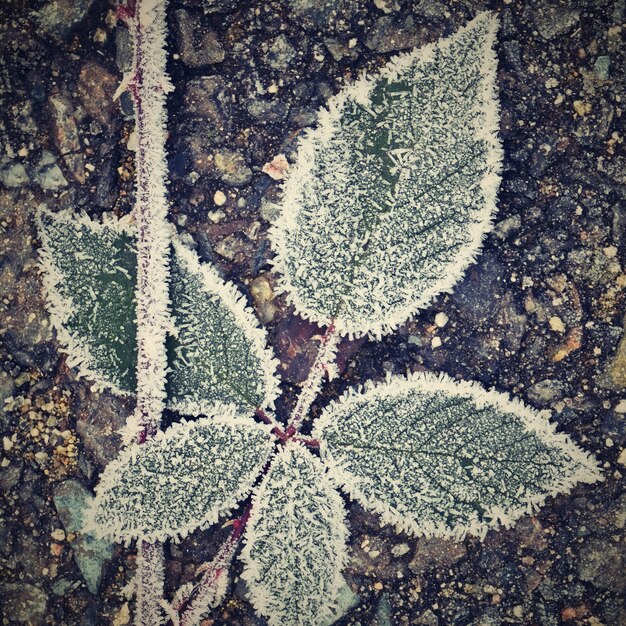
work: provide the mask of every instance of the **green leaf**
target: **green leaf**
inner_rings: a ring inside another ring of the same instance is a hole
[[[142,445],[134,444],[123,449],[118,458],[109,464],[101,476],[93,506],[89,513],[86,528],[98,536],[104,536],[127,541],[138,537],[148,541],[182,538],[197,528],[213,524],[248,494],[274,447],[269,427],[258,424],[247,418],[236,417],[234,408],[221,408],[220,417],[206,417],[194,422],[181,421]]]
[[[168,378],[168,396],[171,407],[185,414],[207,413],[216,402],[233,403],[245,412],[261,407],[271,406],[278,393],[278,380],[275,375],[277,363],[270,350],[266,349],[266,336],[251,310],[246,307],[245,299],[232,284],[224,282],[209,264],[200,264],[195,253],[175,242],[171,273],[171,298],[177,331],[170,343],[171,372]]]
[[[341,572],[345,563],[347,531],[343,501],[328,478],[320,462],[299,444],[290,443],[274,459],[266,476],[254,495],[252,510],[245,534],[246,544],[240,557],[245,566],[242,576],[247,583],[252,603],[258,612],[267,617],[270,626],[306,626],[323,623],[337,612],[336,595],[342,584]]]
[[[136,253],[128,219],[118,220],[110,215],[105,215],[101,224],[91,220],[86,215],[65,211],[57,213],[42,211],[38,214],[39,235],[41,239],[40,262],[52,323],[68,355],[67,364],[78,368],[78,372],[101,387],[110,387],[119,392],[134,392],[136,387],[136,330],[135,315]]]
[[[285,184],[282,214],[270,233],[277,255],[274,264],[283,277],[283,286],[300,314],[326,326],[334,319],[342,334],[379,336],[391,331],[442,291],[449,291],[478,253],[484,233],[490,228],[499,182],[501,150],[498,138],[498,107],[495,84],[497,60],[492,49],[498,22],[494,14],[483,13],[452,37],[393,59],[375,78],[364,77],[335,96],[320,113],[318,128],[309,132],[300,143],[297,162]]]
[[[502,524],[508,526],[524,514],[533,512],[549,496],[567,492],[578,482],[594,482],[602,478],[593,458],[573,444],[566,435],[557,434],[548,420],[549,414],[531,409],[501,393],[484,390],[474,383],[457,383],[445,375],[416,374],[408,378],[393,378],[360,391],[353,390],[326,408],[317,423],[313,436],[319,439],[322,460],[331,469],[329,474],[366,508],[381,514],[383,520],[414,534],[462,537],[467,533],[484,535],[489,528]]]
[[[41,240],[41,264],[52,320],[61,341],[69,355],[68,364],[79,366],[79,373],[105,387],[110,387],[119,392],[134,392],[136,388],[136,338],[135,307],[136,259],[132,229],[128,220],[105,215],[101,224],[81,214],[65,211],[55,214],[43,210],[38,217]],[[275,375],[276,362],[266,344],[266,337],[242,296],[232,284],[224,282],[212,266],[199,264],[196,254],[174,240],[171,264],[170,296],[177,323],[176,334],[168,339],[170,372],[167,385],[169,407],[187,414],[210,413],[215,403],[233,403],[242,411],[271,406],[278,392],[278,381]]]

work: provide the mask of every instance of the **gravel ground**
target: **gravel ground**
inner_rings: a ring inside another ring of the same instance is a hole
[[[314,411],[348,386],[394,373],[426,369],[444,372],[513,393],[534,406],[552,409],[558,426],[602,462],[606,481],[551,500],[536,517],[524,517],[513,529],[489,533],[484,542],[415,539],[395,532],[355,504],[349,504],[350,554],[342,597],[346,612],[337,624],[446,626],[626,624],[624,530],[626,507],[622,476],[625,470],[626,348],[622,324],[626,277],[626,161],[622,112],[626,95],[625,0],[510,0],[487,2],[476,0],[273,0],[255,2],[176,0],[169,5],[171,74],[176,89],[170,100],[169,148],[173,221],[196,242],[200,255],[241,286],[264,323],[281,363],[286,398],[277,408],[284,415],[315,351],[314,328],[294,317],[274,288],[267,236],[279,185],[261,169],[279,153],[292,160],[299,132],[316,122],[316,109],[362,70],[377,68],[396,52],[448,35],[485,7],[501,13],[498,53],[505,163],[496,224],[478,260],[452,295],[440,296],[431,307],[384,341],[345,342],[341,350],[341,376],[327,386]],[[37,267],[37,244],[32,217],[35,207],[82,209],[94,217],[105,211],[128,214],[133,200],[132,104],[126,95],[114,103],[111,97],[130,60],[129,36],[107,0],[5,0],[0,7],[0,87],[2,154],[0,158],[1,294],[0,393],[3,446],[1,465],[0,586],[5,624],[122,625],[130,623],[129,604],[122,593],[134,570],[134,552],[80,535],[81,512],[103,466],[115,456],[120,443],[115,433],[132,409],[130,402],[94,392],[66,366],[45,311]],[[166,588],[171,592],[214,552],[227,531],[212,527],[168,548]],[[225,603],[202,624],[264,625],[245,600],[245,588],[234,580]]]

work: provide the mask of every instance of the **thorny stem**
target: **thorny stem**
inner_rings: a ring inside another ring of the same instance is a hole
[[[329,373],[330,367],[334,364],[337,348],[341,338],[333,321],[328,327],[325,333],[320,339],[320,346],[315,360],[302,386],[302,390],[292,414],[289,424],[285,432],[288,438],[292,438],[299,431],[320,388],[323,376]]]
[[[136,198],[133,213],[137,234],[137,284],[136,288],[137,346],[137,403],[135,415],[138,443],[142,443],[154,436],[159,429],[165,402],[165,380],[167,364],[165,345],[166,334],[169,323],[168,271],[169,261],[169,231],[167,223],[165,130],[166,116],[166,94],[171,88],[166,74],[165,25],[166,0],[128,0],[127,4],[119,8],[118,15],[127,21],[133,43],[133,66],[128,88],[133,98],[135,110],[135,130],[137,137],[136,168]],[[160,602],[163,595],[163,578],[164,564],[161,544],[142,541],[137,544],[137,602],[135,623],[139,626],[155,626],[163,622],[164,617]]]
[[[183,599],[179,604],[172,607],[180,615],[179,626],[196,626],[201,615],[203,608],[207,605],[206,598],[214,595],[221,577],[226,575],[250,516],[252,504],[247,507],[241,517],[233,522],[233,529],[210,564],[204,572],[201,579],[188,597]]]

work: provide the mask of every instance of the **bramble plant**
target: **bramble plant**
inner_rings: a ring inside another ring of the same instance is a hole
[[[230,564],[243,539],[240,556],[251,602],[271,625],[312,626],[336,620],[336,597],[347,556],[346,510],[338,489],[406,534],[462,538],[468,533],[483,537],[489,528],[508,526],[558,493],[568,492],[575,483],[602,480],[596,462],[550,424],[549,416],[503,394],[441,374],[417,373],[354,387],[324,408],[309,437],[301,432],[325,377],[333,377],[336,351],[343,337],[380,337],[391,332],[439,294],[450,290],[476,256],[494,215],[502,155],[498,136],[495,42],[498,18],[485,12],[449,38],[392,59],[375,77],[364,76],[334,96],[320,113],[318,126],[301,137],[296,163],[283,187],[282,215],[270,232],[282,285],[297,313],[324,328],[317,356],[290,417],[282,421],[272,413],[279,390],[275,359],[244,297],[198,257],[165,221],[163,126],[165,94],[163,2],[138,2],[124,14],[134,34],[135,68],[126,81],[135,99],[138,137],[137,203],[131,219],[105,216],[101,222],[67,212],[39,214],[42,265],[52,320],[72,364],[99,387],[137,396],[138,410],[129,420],[121,453],[101,475],[86,531],[138,546],[136,623],[194,625],[225,596]],[[220,521],[248,500],[219,553],[201,569],[199,580],[182,586],[170,602],[163,600],[161,544]],[[164,431],[157,430],[165,405],[185,417]]]

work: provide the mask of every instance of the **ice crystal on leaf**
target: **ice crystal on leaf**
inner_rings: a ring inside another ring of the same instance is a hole
[[[56,214],[42,210],[38,215],[39,234],[41,239],[40,261],[52,322],[68,354],[68,366],[78,366],[79,373],[103,387],[110,387],[119,392],[134,392],[136,388],[136,327],[134,307],[137,269],[136,253],[128,219],[118,220],[111,216],[105,216],[101,224],[91,220],[85,215],[66,211]]]
[[[341,585],[341,574],[346,558],[347,531],[343,501],[328,478],[322,465],[310,452],[298,444],[290,443],[275,457],[267,474],[253,497],[253,506],[245,537],[246,544],[241,556],[245,566],[243,577],[247,582],[252,602],[259,613],[267,617],[270,626],[308,626],[321,623],[334,614],[336,594]]]
[[[278,256],[274,264],[283,277],[283,285],[301,315],[328,326],[333,319],[342,334],[379,336],[394,329],[439,293],[451,289],[475,257],[494,212],[501,160],[495,80],[497,62],[493,47],[498,21],[493,14],[484,13],[449,38],[395,58],[374,78],[363,77],[331,99],[319,117],[319,125],[301,140],[296,163],[285,184],[282,214],[270,233]]]
[[[595,461],[563,435],[556,433],[547,413],[534,410],[495,391],[486,391],[474,383],[457,383],[446,375],[416,374],[408,378],[389,378],[386,382],[350,392],[326,408],[316,425],[314,434],[320,441],[322,461],[331,468],[330,475],[365,508],[379,513],[385,521],[413,534],[463,537],[467,533],[482,535],[490,528],[501,524],[509,526],[522,515],[533,512],[548,496],[569,491],[577,482],[595,482],[601,478]]]
[[[39,229],[42,242],[41,263],[54,325],[69,355],[69,364],[80,365],[79,372],[102,386],[125,392],[135,392],[137,352],[136,348],[135,289],[137,269],[134,233],[128,221],[106,216],[101,224],[85,216],[66,211],[56,214],[45,211],[39,214]],[[265,334],[235,287],[221,279],[214,268],[207,264],[200,264],[195,253],[174,239],[170,271],[170,298],[176,320],[176,332],[169,339],[168,405],[190,416],[210,412],[216,403],[233,403],[243,412],[253,413],[254,408],[271,406],[277,394],[276,362],[266,344]]]
[[[177,333],[171,340],[171,372],[168,378],[168,399],[171,407],[185,414],[193,415],[210,411],[213,404],[221,402],[231,402],[250,414],[257,407],[271,406],[277,394],[277,379],[274,374],[277,364],[270,351],[265,348],[266,338],[251,310],[246,307],[244,298],[232,284],[225,283],[211,265],[198,263],[197,254],[175,243],[171,277],[171,297]]]
[[[109,464],[102,475],[86,527],[96,534],[126,541],[137,537],[149,542],[185,536],[194,529],[215,523],[220,515],[230,510],[243,498],[247,496],[270,454],[274,445],[267,427],[246,418],[235,417],[233,409],[223,407],[218,417],[206,417],[194,422],[180,421],[142,445],[134,444],[124,449],[116,460]]]

